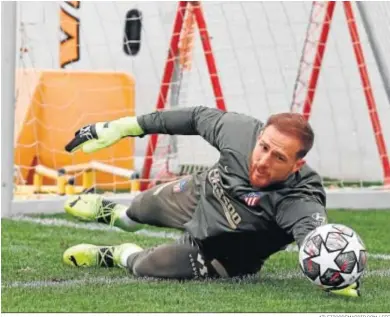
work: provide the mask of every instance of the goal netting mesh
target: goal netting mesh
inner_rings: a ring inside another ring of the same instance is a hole
[[[149,137],[123,140],[113,147],[92,155],[66,153],[63,148],[76,130],[85,124],[154,111],[156,107],[171,108],[205,105],[248,114],[265,121],[271,113],[288,111],[307,112],[316,134],[315,146],[306,161],[322,175],[326,186],[333,188],[383,186],[385,180],[390,145],[390,107],[385,87],[356,4],[350,4],[354,19],[347,20],[343,3],[336,4],[329,19],[329,2],[195,2],[191,4],[172,2],[91,2],[68,1],[64,2],[18,2],[16,106],[15,133],[15,199],[34,199],[81,191],[88,187],[105,192],[120,193],[138,190],[133,179],[138,177],[151,179],[182,172],[189,166],[209,166],[218,159],[218,152],[199,137],[159,136],[152,151],[147,151],[150,141]],[[378,23],[373,30],[383,39],[382,44],[387,45],[389,4],[370,4],[371,18]],[[176,56],[171,56],[172,63],[167,63],[168,52],[176,37],[178,47]],[[375,109],[367,107],[367,90],[373,93]],[[351,21],[355,23],[359,36],[351,39]],[[182,20],[182,28],[174,29],[177,19]],[[199,11],[206,22],[200,25]],[[378,140],[384,140],[383,147],[378,149]],[[358,47],[364,55],[357,59]],[[171,76],[167,73],[167,66],[173,68]],[[366,70],[369,80],[360,74]],[[74,184],[76,189],[65,189]]]

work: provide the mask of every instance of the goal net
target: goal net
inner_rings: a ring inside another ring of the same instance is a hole
[[[218,160],[218,152],[198,136],[155,136],[123,140],[111,148],[89,155],[81,153],[69,154],[64,151],[64,146],[77,129],[88,123],[110,120],[124,116],[145,114],[155,110],[202,105],[248,114],[265,121],[269,115],[278,112],[296,111],[305,114],[315,130],[316,136],[315,146],[307,158],[308,163],[320,173],[329,192],[330,207],[382,207],[390,202],[383,199],[390,181],[389,153],[390,143],[390,105],[384,81],[386,77],[385,66],[378,67],[378,49],[373,46],[373,36],[386,38],[382,27],[372,28],[370,34],[366,32],[367,24],[373,21],[385,25],[390,7],[386,4],[370,4],[370,8],[359,8],[368,14],[363,20],[355,3],[311,2],[95,2],[66,1],[62,2],[18,2],[17,7],[16,57],[14,153],[14,198],[19,212],[36,211],[60,211],[64,196],[85,191],[97,191],[112,195],[113,199],[126,199],[156,181],[209,166]]]

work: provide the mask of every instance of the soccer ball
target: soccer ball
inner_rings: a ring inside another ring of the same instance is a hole
[[[367,262],[367,253],[364,243],[355,231],[348,227],[340,224],[326,224],[315,229],[306,236],[299,250],[299,260],[300,266],[304,274],[308,278],[315,284],[327,290],[344,288],[356,282],[362,275],[365,269]]]

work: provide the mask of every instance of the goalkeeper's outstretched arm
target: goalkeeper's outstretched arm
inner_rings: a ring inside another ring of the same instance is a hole
[[[222,117],[227,113],[225,112],[214,108],[210,108],[202,106],[186,108],[171,110],[158,111],[136,117],[140,126],[146,134],[159,134],[182,135],[200,135],[205,137],[209,141],[213,141],[216,128],[219,124]]]
[[[199,106],[200,107],[185,108],[173,110],[156,111],[145,115],[124,117],[108,122],[100,122],[85,126],[76,132],[74,138],[67,144],[65,148],[68,152],[72,152],[80,148],[85,152],[89,153],[112,145],[121,139],[128,136],[137,137],[141,137],[147,134],[193,135],[200,135],[207,141],[214,146],[218,147],[217,132],[221,124],[221,118],[227,113],[220,110]]]
[[[69,152],[73,152],[80,148],[87,153],[93,152],[112,145],[121,139],[128,136],[136,136],[141,137],[147,134],[193,135],[201,135],[206,141],[219,150],[223,147],[229,146],[232,147],[243,142],[242,137],[248,138],[253,131],[249,129],[253,126],[247,122],[255,121],[260,127],[260,122],[254,118],[240,114],[230,112],[230,113],[213,108],[198,106],[199,107],[186,108],[171,110],[158,111],[135,117],[125,117],[108,122],[101,122],[85,126],[76,132],[74,138],[66,145],[65,149]]]

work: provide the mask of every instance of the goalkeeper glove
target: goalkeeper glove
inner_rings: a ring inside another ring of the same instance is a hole
[[[358,281],[342,289],[337,289],[329,290],[328,292],[338,295],[346,296],[351,297],[359,297],[361,296],[360,289],[360,285],[359,281]]]
[[[83,127],[76,132],[74,137],[65,147],[66,152],[74,152],[81,148],[84,153],[91,153],[107,147],[113,145],[121,139],[127,136],[140,136],[144,134],[144,132],[138,123],[137,118],[135,117],[126,117],[108,122],[100,122],[88,125]]]

